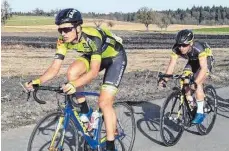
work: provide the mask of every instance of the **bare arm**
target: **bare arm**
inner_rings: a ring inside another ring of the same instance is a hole
[[[198,84],[202,82],[203,80],[204,79],[205,79],[207,71],[208,71],[207,62],[207,57],[201,57],[199,58],[200,70],[195,80],[196,83]]]
[[[170,59],[170,61],[166,71],[166,74],[172,74],[174,70],[177,60],[177,58],[171,56]],[[167,81],[168,81],[168,79],[164,79]]]
[[[58,73],[60,69],[61,65],[63,61],[63,60],[58,59],[54,59],[54,60],[50,66],[44,73],[40,78],[39,77],[41,83],[44,83],[49,80],[55,77]]]

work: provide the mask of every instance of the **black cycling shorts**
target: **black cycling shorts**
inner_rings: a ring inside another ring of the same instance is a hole
[[[123,48],[121,49],[123,50],[119,50],[119,54],[116,56],[112,58],[102,58],[101,63],[100,71],[104,70],[105,68],[105,73],[104,75],[102,88],[108,89],[106,88],[111,89],[116,92],[122,78],[127,65],[127,57],[125,52]],[[79,58],[84,58],[84,60],[87,60],[88,64],[90,64],[91,56],[91,55],[84,54]]]
[[[184,69],[184,71],[190,71],[194,73],[195,74],[199,72],[200,68],[199,60],[189,60]],[[213,64],[213,60],[214,61],[212,57],[207,57],[208,72],[208,73],[212,71]]]

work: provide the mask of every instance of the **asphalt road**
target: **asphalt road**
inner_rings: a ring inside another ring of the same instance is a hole
[[[150,102],[146,102],[138,105],[133,106],[134,110],[137,127],[136,138],[134,146],[133,151],[200,151],[228,151],[229,149],[229,102],[229,87],[221,88],[216,90],[219,97],[219,103],[218,114],[215,126],[208,136],[202,136],[198,135],[195,127],[189,129],[189,132],[185,131],[181,139],[175,146],[171,147],[166,147],[162,144],[159,131],[158,119],[160,114],[160,108],[164,100],[155,100]],[[34,125],[28,126],[10,130],[6,132],[2,132],[1,139],[1,147],[2,151],[25,151],[27,146],[28,140]]]

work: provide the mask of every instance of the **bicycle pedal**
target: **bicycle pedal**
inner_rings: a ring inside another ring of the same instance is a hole
[[[174,117],[174,121],[178,121],[178,118],[176,117]]]
[[[171,117],[168,117],[169,120],[173,120],[174,118],[170,116]]]
[[[211,109],[209,108],[204,108],[204,113],[207,113],[211,111]]]

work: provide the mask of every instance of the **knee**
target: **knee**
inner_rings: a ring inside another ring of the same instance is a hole
[[[101,109],[104,110],[104,109],[112,107],[112,105],[111,101],[105,100],[99,100],[99,104],[98,104]]]
[[[73,68],[70,67],[67,72],[67,77],[69,81],[74,80],[79,78],[79,74],[78,76],[77,72],[74,71]]]

